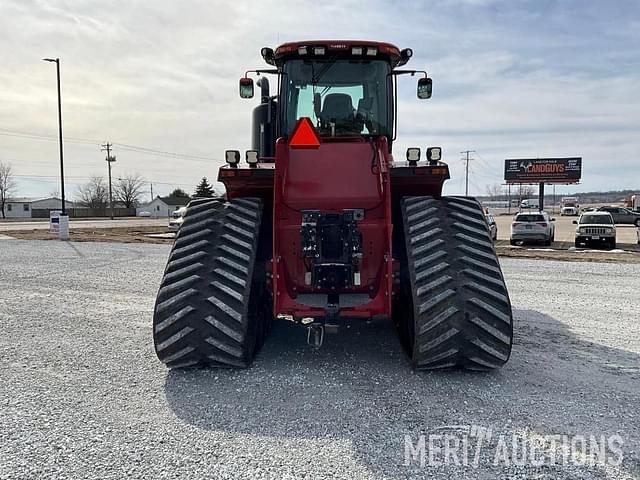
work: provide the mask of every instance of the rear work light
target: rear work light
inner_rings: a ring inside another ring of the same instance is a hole
[[[324,55],[325,53],[325,47],[321,46],[317,47],[314,47],[313,50],[314,55]]]
[[[225,152],[225,157],[226,161],[230,166],[236,168],[240,160],[240,152],[237,150],[228,150],[226,151]]]
[[[366,55],[369,56],[376,56],[377,54],[377,48],[373,47],[368,47],[366,51]]]
[[[414,166],[418,164],[416,163],[420,160],[421,154],[420,148],[414,147],[409,147],[411,148],[407,148],[406,154],[406,158],[409,163],[409,165]]]
[[[254,150],[247,150],[245,154],[245,159],[248,164],[253,167],[257,165],[259,158],[258,151]]]
[[[363,54],[363,47],[352,47],[351,52],[352,55],[358,55],[358,56]]]
[[[308,51],[306,46],[300,46],[302,47],[298,47],[298,54],[301,55],[305,55],[309,52]]]

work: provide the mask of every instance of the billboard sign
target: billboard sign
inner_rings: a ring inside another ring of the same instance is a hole
[[[578,183],[581,178],[582,157],[573,157],[571,158],[551,158],[529,159],[505,159],[505,167],[504,178],[507,183]]]

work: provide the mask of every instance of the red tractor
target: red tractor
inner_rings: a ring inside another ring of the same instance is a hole
[[[326,330],[348,322],[376,319],[393,321],[415,369],[461,367],[477,371],[498,368],[509,359],[512,342],[512,313],[509,297],[482,208],[474,198],[441,196],[442,184],[450,177],[439,148],[428,148],[422,161],[419,148],[408,148],[405,160],[393,160],[392,147],[396,136],[397,76],[418,74],[417,97],[431,98],[432,82],[425,72],[399,69],[411,59],[412,51],[381,42],[328,40],[286,43],[276,49],[262,48],[261,55],[270,68],[251,71],[259,76],[261,102],[253,111],[252,150],[246,151],[244,163],[238,150],[226,150],[226,165],[220,168],[218,180],[226,186],[226,201],[204,198],[190,202],[168,261],[156,302],[153,322],[155,348],[159,359],[172,368],[203,365],[219,367],[248,367],[264,341],[276,316],[307,327],[309,342],[319,348]],[[254,81],[246,73],[239,86],[242,99],[254,97]],[[266,75],[277,75],[278,93],[271,96]]]

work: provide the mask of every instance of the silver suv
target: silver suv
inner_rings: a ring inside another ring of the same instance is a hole
[[[528,213],[520,213],[516,215],[511,225],[510,245],[515,245],[519,242],[523,243],[528,241],[543,242],[545,246],[550,246],[555,238],[555,218],[551,218],[546,212],[532,212]]]
[[[572,222],[578,225],[575,234],[575,246],[579,247],[584,244],[586,246],[594,244],[602,245],[612,249],[616,248],[616,230],[614,220],[612,216],[609,212],[601,211],[593,211],[582,214],[579,220]]]

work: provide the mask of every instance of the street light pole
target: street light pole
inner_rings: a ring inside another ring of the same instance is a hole
[[[61,191],[61,205],[62,215],[66,215],[65,194],[64,174],[63,151],[62,115],[61,108],[61,92],[60,69],[60,63],[59,58],[52,59],[50,58],[45,58],[44,61],[56,63],[57,83],[58,107],[59,140],[60,171]]]

